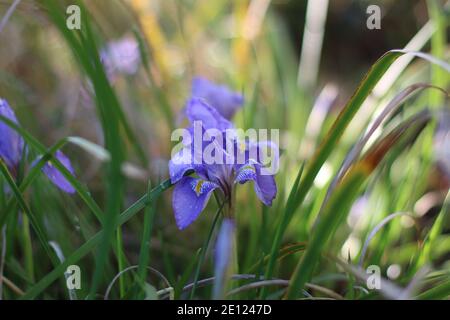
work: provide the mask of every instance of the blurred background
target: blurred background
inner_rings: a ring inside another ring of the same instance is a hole
[[[261,95],[263,108],[283,114],[289,95],[294,95],[301,118],[293,118],[300,129],[304,123],[316,97],[327,84],[329,97],[338,99],[331,104],[338,109],[344,105],[369,67],[385,52],[391,49],[404,47],[418,33],[428,20],[426,1],[416,0],[386,1],[348,1],[344,0],[320,1],[311,5],[311,22],[306,22],[307,1],[268,0],[256,1],[193,1],[185,0],[161,1],[122,1],[96,0],[85,3],[98,26],[105,49],[110,46],[124,62],[135,66],[133,70],[114,70],[114,83],[126,108],[138,109],[152,119],[172,116],[180,110],[188,96],[192,77],[200,74],[218,82],[222,82],[245,93],[248,102],[257,85]],[[26,127],[35,129],[43,140],[48,142],[65,135],[82,133],[88,139],[99,142],[98,131],[89,97],[89,86],[77,71],[70,53],[36,1],[19,1],[18,7],[2,31],[2,44],[0,48],[1,82],[0,95],[13,103]],[[145,133],[139,135],[147,150],[158,158],[167,156],[166,144],[159,143],[158,137],[167,140],[168,132],[164,122],[154,121],[149,127],[148,120],[130,112],[131,122]],[[381,29],[370,30],[365,26],[369,15],[366,11],[370,4],[377,4],[381,10]],[[289,119],[282,116],[263,118],[265,113],[257,113],[255,123],[269,121],[271,127],[284,128]],[[149,65],[150,77],[145,73],[136,38],[138,31],[145,42],[145,63]],[[173,92],[165,94],[167,112],[155,98],[151,86]],[[0,1],[0,12],[3,16],[13,1]],[[303,56],[305,70],[299,68],[304,46]],[[426,52],[429,48],[429,42],[421,46]],[[429,34],[423,37],[423,42],[430,38]]]

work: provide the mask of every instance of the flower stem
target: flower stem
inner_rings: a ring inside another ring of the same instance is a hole
[[[236,189],[234,188],[231,192],[230,196],[226,200],[225,199],[226,203],[224,210],[224,217],[233,220],[235,220],[235,203],[236,193]]]

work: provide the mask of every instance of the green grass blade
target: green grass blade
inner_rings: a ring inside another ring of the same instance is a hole
[[[101,241],[103,236],[103,229],[92,237],[69,256],[53,270],[36,283],[21,299],[34,299],[59,277],[63,276],[66,269],[69,265],[75,264],[94,249]],[[149,205],[163,192],[169,189],[172,185],[169,178],[150,192],[142,197],[120,215],[117,223],[115,227],[121,226],[133,217],[144,208]]]
[[[311,276],[322,248],[345,216],[352,204],[354,198],[358,193],[362,184],[365,180],[367,176],[366,172],[362,170],[356,170],[344,181],[340,187],[332,197],[319,223],[313,233],[306,250],[300,262],[297,266],[291,279],[287,295],[287,299],[294,299],[298,298],[305,284]]]
[[[421,300],[430,300],[447,299],[450,295],[450,280],[448,280],[416,296],[416,299]]]
[[[428,112],[423,112],[413,116],[405,121],[379,140],[353,168],[343,179],[338,187],[332,195],[322,211],[318,215],[305,252],[296,267],[291,279],[287,294],[287,298],[292,299],[298,298],[307,281],[311,278],[314,269],[327,243],[331,238],[339,225],[344,221],[359,191],[366,180],[375,169],[384,157],[396,144],[401,143],[401,145],[409,143],[419,134],[430,121],[430,116]]]
[[[196,265],[198,266],[199,257],[202,251],[202,248],[200,248],[187,265],[182,275],[179,280],[178,280],[174,290],[174,298],[175,300],[180,299],[183,289],[185,285],[188,281]]]
[[[423,247],[418,256],[415,268],[414,270],[418,270],[427,263],[431,262],[431,250],[436,244],[437,238],[441,235],[444,228],[445,222],[449,219],[450,215],[450,192],[448,192],[443,205],[440,212],[426,238]]]
[[[6,181],[13,192],[20,206],[28,218],[44,250],[50,259],[53,264],[57,265],[58,259],[50,248],[48,241],[43,230],[43,228],[26,203],[19,189],[15,183],[6,166],[2,160],[0,160],[0,170]]]
[[[438,0],[427,0],[427,5],[430,18],[434,25],[436,30],[432,36],[431,41],[431,54],[435,57],[444,60],[447,41],[447,37],[446,12],[440,6]],[[449,73],[433,64],[431,71],[432,84],[442,88],[446,88],[450,80]],[[443,104],[444,100],[437,92],[429,92],[431,106],[439,106]]]
[[[190,294],[189,298],[191,301],[194,297],[195,292],[200,273],[200,270],[206,256],[206,253],[216,226],[220,216],[220,214],[225,204],[225,200],[219,207],[216,213],[212,224],[208,234],[201,249],[200,255],[198,261],[197,268],[196,268],[193,282],[193,286],[191,291]]]
[[[313,157],[309,162],[307,166],[305,175],[302,179],[293,201],[284,211],[282,219],[283,223],[278,224],[270,254],[272,256],[265,274],[267,280],[272,278],[275,265],[275,261],[283,236],[296,209],[302,204],[316,177],[319,171],[334,149],[350,122],[378,81],[394,61],[404,53],[389,51],[376,61],[363,79],[353,95],[347,104],[341,112]]]
[[[142,287],[144,285],[146,278],[147,268],[148,264],[149,266],[151,245],[150,246],[152,232],[156,210],[156,204],[154,200],[150,205],[145,208],[144,217],[144,226],[139,257],[138,274],[138,280]],[[151,191],[151,185],[149,182],[148,187],[148,193],[152,192]]]

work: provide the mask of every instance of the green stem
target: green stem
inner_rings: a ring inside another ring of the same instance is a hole
[[[141,288],[143,288],[146,280],[147,272],[147,267],[150,261],[150,252],[151,248],[150,244],[156,210],[156,198],[150,205],[145,208],[144,217],[144,222],[142,238],[139,257],[138,278],[139,283]],[[148,184],[148,193],[152,192],[151,191],[151,183]]]
[[[117,228],[116,235],[117,256],[117,257],[119,273],[125,268],[125,264],[123,254],[123,240],[121,227],[120,226]],[[119,277],[120,298],[121,298],[125,296],[125,276]]]

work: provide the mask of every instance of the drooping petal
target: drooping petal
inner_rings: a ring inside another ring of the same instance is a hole
[[[195,121],[200,121],[204,129],[216,129],[222,131],[227,130],[225,129],[233,128],[233,124],[222,116],[219,112],[208,104],[205,99],[199,98],[191,98],[187,103],[185,112],[187,117],[193,126]]]
[[[200,77],[195,77],[192,82],[192,97],[198,97],[204,99],[224,117],[227,119],[231,119],[237,110],[242,107],[244,101],[244,97],[240,93],[232,91],[228,87],[221,85],[216,84],[204,78]]]
[[[50,180],[53,184],[63,191],[70,194],[75,193],[75,190],[70,183],[53,164],[49,160],[42,168],[42,170],[45,174]],[[59,150],[55,154],[55,156],[68,171],[74,176],[74,170],[69,159]]]
[[[255,192],[260,200],[267,206],[271,206],[273,200],[276,196],[277,192],[277,188],[275,180],[273,175],[266,175],[261,173],[261,165],[256,163],[248,163],[248,164],[240,166],[235,167],[236,172],[235,183],[243,184],[249,181],[254,181],[254,186]]]
[[[261,173],[262,169],[260,165],[255,165],[256,173],[257,178],[254,185],[255,191],[258,197],[265,205],[270,206],[272,205],[272,201],[275,199],[277,192],[277,188],[275,180],[274,175],[265,175]]]
[[[172,204],[175,215],[175,219],[178,227],[181,230],[190,225],[199,215],[206,205],[212,193],[218,186],[217,184],[206,180],[189,177],[183,177],[175,186],[172,199]]]
[[[223,295],[226,289],[226,285],[225,284],[227,276],[229,276],[231,267],[233,264],[233,250],[235,235],[235,227],[234,222],[230,219],[224,219],[221,226],[217,239],[215,250],[215,264],[214,275],[215,277],[213,289],[213,295],[214,299],[218,299],[223,298]]]
[[[14,129],[10,128],[7,124],[0,120],[0,156],[3,160],[9,169],[13,169],[17,167],[21,159],[24,148],[24,143],[23,139]],[[12,121],[18,125],[18,122],[14,112],[9,105],[6,100],[0,98],[0,115]]]

